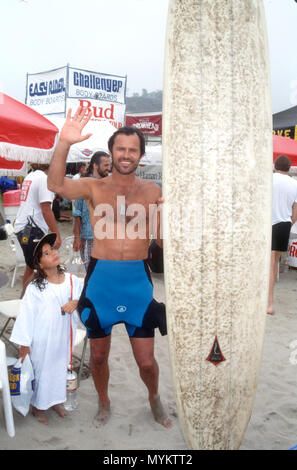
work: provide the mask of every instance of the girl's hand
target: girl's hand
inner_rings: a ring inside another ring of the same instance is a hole
[[[72,314],[76,309],[78,304],[78,300],[71,300],[61,307],[62,311],[64,311],[66,313]]]
[[[20,361],[23,363],[25,358],[27,354],[30,354],[30,347],[25,346],[21,346],[19,350],[19,358],[23,359]]]

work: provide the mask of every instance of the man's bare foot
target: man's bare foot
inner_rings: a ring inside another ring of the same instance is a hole
[[[273,306],[269,306],[267,310],[267,314],[274,315],[274,311]]]
[[[48,425],[48,422],[44,414],[43,410],[40,410],[36,408],[33,405],[32,409],[32,412],[34,417],[38,418],[38,420],[41,424]]]
[[[65,418],[67,416],[67,412],[63,406],[64,405],[58,404],[56,405],[54,405],[53,408],[61,418]]]
[[[95,415],[94,422],[95,426],[101,426],[105,425],[108,421],[110,417],[111,412],[110,409],[110,403],[109,401],[105,403],[99,401],[98,413]]]
[[[150,402],[151,409],[156,422],[160,424],[166,428],[171,428],[172,424],[171,420],[169,419],[164,410],[159,395],[155,395],[152,399],[149,400]]]

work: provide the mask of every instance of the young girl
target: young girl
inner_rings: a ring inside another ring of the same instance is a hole
[[[76,276],[65,273],[60,264],[60,259],[58,253],[54,248],[56,233],[51,233],[44,236],[37,244],[34,251],[34,263],[37,273],[35,277],[28,286],[22,300],[20,310],[15,323],[10,340],[15,343],[20,345],[20,357],[24,360],[25,356],[29,353],[35,376],[35,388],[31,403],[33,407],[33,414],[38,417],[39,421],[44,424],[48,424],[43,410],[53,407],[63,419],[67,413],[62,405],[66,400],[66,383],[67,369],[70,359],[70,330],[72,326],[73,338],[79,318],[75,311],[82,288],[79,280]]]

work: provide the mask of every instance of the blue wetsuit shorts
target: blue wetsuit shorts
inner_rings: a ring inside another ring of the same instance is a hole
[[[87,329],[88,338],[102,338],[110,335],[113,325],[120,323],[124,323],[129,336],[139,338],[154,337],[154,329],[158,327],[162,335],[167,334],[165,305],[156,301],[153,297],[153,286],[149,268],[147,262],[142,260],[130,261],[116,261],[91,258],[82,293],[78,305],[78,310],[82,321]]]

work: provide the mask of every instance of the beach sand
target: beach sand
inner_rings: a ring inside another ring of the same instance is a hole
[[[165,429],[154,421],[148,402],[146,389],[139,376],[125,329],[122,325],[116,325],[113,330],[110,358],[110,378],[111,418],[104,427],[96,428],[93,419],[97,411],[97,395],[88,368],[84,368],[78,395],[79,406],[77,410],[68,413],[67,418],[61,419],[52,409],[47,412],[48,426],[41,425],[30,413],[25,417],[14,411],[16,434],[14,438],[10,438],[6,431],[3,413],[0,413],[0,450],[7,450],[107,450],[186,450],[187,446],[178,420],[172,385],[171,372],[167,336],[163,337],[156,330],[155,353],[160,369],[160,395],[164,406],[172,421],[172,429]],[[241,446],[241,450],[286,450],[297,444],[297,368],[293,361],[297,359],[297,328],[296,324],[297,270],[281,272],[275,291],[275,316],[267,316],[262,365],[253,412]],[[14,261],[7,241],[0,241],[0,269],[8,274],[11,281]],[[21,291],[22,270],[19,270],[14,288],[8,286],[0,290],[0,301],[19,298]],[[165,301],[163,275],[154,274],[155,299]],[[58,223],[63,239],[72,234],[72,222]],[[62,249],[60,253],[63,261],[68,257],[66,251]],[[8,346],[8,355],[15,355],[15,351]],[[0,315],[0,328],[6,319]],[[89,352],[88,345],[86,357],[88,362]]]

